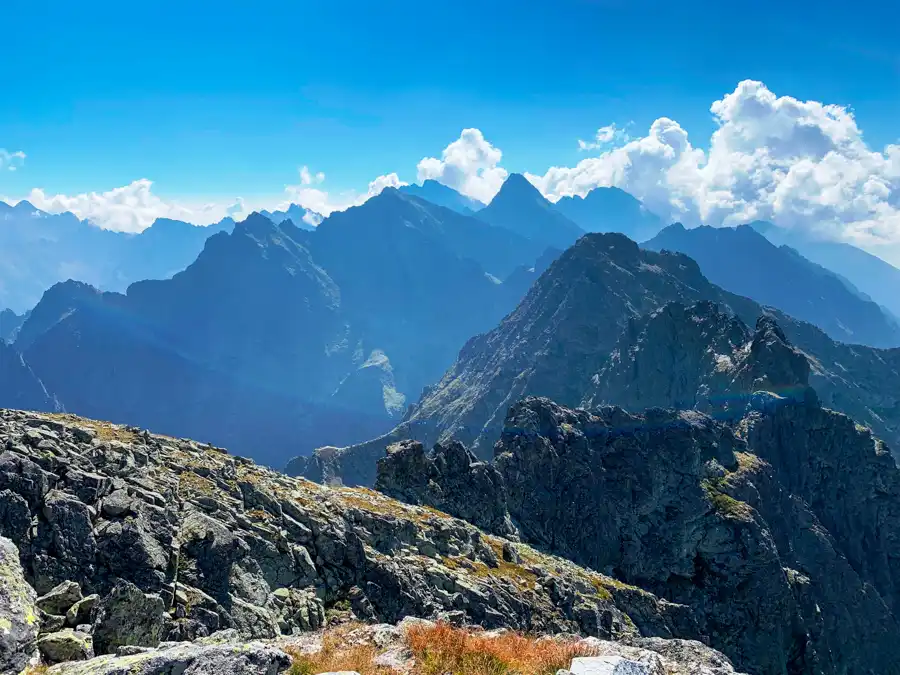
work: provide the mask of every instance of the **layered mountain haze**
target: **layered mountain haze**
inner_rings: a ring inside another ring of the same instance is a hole
[[[138,235],[102,229],[69,213],[51,214],[38,210],[25,200],[12,207],[0,200],[0,308],[7,308],[20,313],[33,307],[46,289],[58,282],[74,279],[107,290],[122,291],[133,282],[146,279],[167,278],[186,267],[197,257],[208,237],[220,231],[229,231],[234,224],[230,218],[205,228],[178,221],[160,218]]]
[[[641,245],[654,251],[666,249],[684,253],[696,260],[704,274],[710,281],[732,292],[749,297],[762,304],[776,307],[790,315],[818,326],[836,340],[879,347],[892,347],[900,345],[900,325],[873,302],[864,299],[835,273],[808,260],[787,246],[775,246],[750,225],[731,228],[700,227],[690,230],[676,223]]]
[[[755,388],[754,378],[732,381],[731,369],[742,351],[751,349],[750,329],[762,315],[775,317],[785,334],[809,360],[810,380],[823,404],[851,416],[896,447],[900,444],[900,401],[892,384],[900,375],[900,349],[884,350],[835,342],[814,326],[711,284],[691,258],[679,253],[646,251],[620,234],[589,234],[581,238],[542,274],[517,308],[490,332],[473,337],[460,352],[455,364],[414,406],[402,424],[385,437],[290,464],[289,469],[319,479],[341,477],[346,483],[370,485],[374,481],[375,463],[389,443],[412,437],[428,444],[455,438],[469,444],[478,456],[489,457],[510,405],[527,395],[546,396],[568,406],[605,403],[633,406],[636,412],[654,405],[712,410],[709,401],[719,394],[745,401]],[[700,300],[716,304],[701,310],[663,310],[670,302],[689,307]],[[641,347],[647,329],[653,344]],[[712,317],[712,328],[704,329],[704,316]],[[642,327],[648,316],[654,319],[649,329]],[[731,317],[728,324],[720,325],[720,317]]]
[[[17,333],[16,347],[66,409],[102,418],[146,424],[174,434],[204,438],[245,451],[265,449],[259,460],[275,464],[319,446],[360,442],[388,430],[400,420],[409,401],[440,376],[469,337],[495,324],[527,290],[522,282],[506,286],[498,279],[538,259],[544,248],[509,231],[390,189],[361,205],[333,215],[313,230],[297,228],[289,219],[276,223],[259,214],[209,238],[197,260],[170,279],[134,283],[125,294],[105,293],[78,281],[52,286]]]
[[[471,197],[466,196],[435,180],[429,179],[424,181],[421,185],[411,184],[400,187],[399,191],[428,201],[437,205],[446,207],[465,215],[472,215],[484,208],[485,204]]]
[[[900,317],[900,299],[895,289],[900,287],[900,270],[880,258],[852,245],[841,242],[829,241],[801,232],[794,232],[763,222],[757,221],[748,224],[777,245],[787,245],[797,250],[805,257],[839,275],[875,302],[886,308],[895,316]]]

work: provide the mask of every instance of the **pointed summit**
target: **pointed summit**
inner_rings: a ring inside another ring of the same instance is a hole
[[[563,249],[567,248],[585,233],[580,227],[556,210],[553,206],[527,178],[520,174],[511,174],[489,205],[477,214],[479,218],[493,225],[505,228],[545,245]]]
[[[14,212],[21,214],[43,214],[43,212],[38,209],[32,204],[26,200],[20,200],[13,208]]]

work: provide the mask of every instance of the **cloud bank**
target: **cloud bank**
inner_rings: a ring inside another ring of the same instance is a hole
[[[332,194],[321,188],[326,176],[321,172],[313,173],[304,165],[299,171],[299,184],[285,186],[283,196],[254,203],[238,196],[230,203],[185,204],[164,199],[153,193],[153,182],[147,179],[136,180],[128,185],[103,192],[95,192],[72,195],[47,193],[41,189],[34,189],[24,198],[39,210],[54,214],[70,212],[103,228],[117,231],[137,233],[147,228],[159,217],[186,221],[198,225],[207,225],[228,217],[238,220],[245,218],[252,212],[267,209],[271,211],[286,210],[295,203],[322,216],[362,203],[389,187],[399,187],[406,184],[394,173],[381,176],[370,182],[366,192],[358,193],[352,191]],[[317,225],[322,219],[308,213],[306,219],[310,225]],[[20,200],[5,200],[12,204]]]
[[[776,95],[761,82],[746,80],[709,107],[717,126],[709,141],[697,146],[677,121],[663,116],[654,121],[644,136],[633,136],[614,123],[598,128],[591,141],[578,140],[578,147],[589,155],[572,166],[553,166],[543,174],[525,174],[547,197],[554,201],[566,195],[583,195],[597,186],[615,186],[630,192],[667,221],[681,221],[688,225],[733,225],[757,219],[769,220],[783,227],[812,230],[825,237],[868,245],[900,244],[900,145],[889,145],[881,150],[868,147],[849,107]],[[204,225],[228,215],[238,219],[257,209],[284,210],[293,202],[324,216],[366,201],[386,188],[404,185],[396,172],[377,177],[364,190],[335,192],[327,188],[325,174],[302,166],[296,183],[284,186],[283,192],[260,204],[237,198],[226,204],[184,205],[155,196],[147,179],[105,192],[74,195],[49,195],[34,189],[27,198],[39,208],[51,212],[70,211],[112,230],[140,231],[159,217],[177,218]],[[509,174],[501,164],[503,153],[476,128],[467,128],[436,157],[424,157],[416,166],[418,181],[433,179],[480,201],[489,203]],[[0,169],[14,169],[23,164],[25,153],[0,150]]]
[[[783,227],[809,229],[827,237],[873,244],[900,242],[900,145],[889,145],[881,151],[867,146],[850,108],[776,95],[760,82],[747,80],[709,107],[717,124],[706,151],[692,145],[685,130],[675,121],[664,117],[654,121],[645,137],[636,138],[568,167],[552,167],[544,175],[529,175],[529,179],[552,200],[568,195],[583,195],[596,186],[618,186],[642,200],[648,208],[670,221],[679,220],[688,225],[732,225],[759,219],[772,221]]]

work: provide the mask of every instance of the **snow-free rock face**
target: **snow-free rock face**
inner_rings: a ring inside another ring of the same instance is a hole
[[[570,409],[533,397],[511,407],[492,465],[480,470],[491,471],[503,494],[469,492],[465,501],[441,499],[472,470],[458,465],[454,473],[435,471],[428,456],[419,462],[428,478],[427,490],[416,473],[399,469],[409,459],[395,449],[379,465],[378,485],[389,486],[393,495],[435,503],[474,520],[504,504],[508,513],[493,515],[493,523],[514,522],[521,540],[651,592],[683,610],[670,636],[705,640],[750,673],[855,673],[896,672],[900,665],[900,628],[896,615],[897,543],[900,539],[900,473],[882,443],[843,415],[824,410],[812,398],[800,401],[764,393],[751,399],[747,415],[736,430],[701,413],[654,409],[637,416],[611,406],[589,411]],[[630,615],[642,632],[651,632],[638,612]]]
[[[16,673],[23,669],[28,661],[34,655],[39,626],[38,610],[35,606],[36,594],[31,586],[26,582],[19,558],[19,552],[14,543],[0,535],[0,673]],[[0,493],[0,505],[4,499],[3,493]]]
[[[87,637],[96,656],[158,647],[172,641],[192,641],[227,628],[242,640],[273,639],[322,627],[330,611],[348,607],[359,619],[395,622],[409,615],[542,633],[571,632],[615,640],[679,634],[685,610],[607,577],[510,539],[499,538],[428,506],[410,506],[368,490],[322,486],[276,473],[216,448],[71,416],[0,410],[0,533],[18,545],[3,560],[24,566],[13,574],[32,605],[40,593],[43,610],[20,611],[20,635],[8,649],[18,664],[41,632],[46,655],[54,659],[65,653],[87,657]],[[447,476],[472,463],[470,455],[449,447],[441,470]],[[487,492],[496,489],[487,470],[478,484]],[[449,503],[461,499],[450,483],[444,493]]]
[[[900,448],[900,349],[881,349],[835,342],[815,327],[711,284],[694,261],[683,254],[644,250],[621,234],[585,234],[540,275],[520,304],[491,331],[474,336],[461,349],[455,364],[411,406],[403,422],[389,433],[366,442],[293,463],[288,470],[312,477],[340,477],[345,484],[373,485],[376,462],[389,444],[406,439],[420,440],[427,446],[452,439],[461,440],[479,459],[489,459],[510,405],[526,396],[544,396],[566,406],[607,403],[638,411],[653,405],[709,411],[743,405],[756,386],[751,379],[730,372],[755,334],[758,320],[777,321],[780,332],[792,342],[799,356],[783,375],[802,367],[823,405],[846,414],[869,427],[890,445]],[[745,398],[733,403],[721,397],[734,395]],[[775,392],[794,397],[788,386]]]
[[[751,673],[866,673],[900,671],[900,594],[896,581],[900,573],[900,471],[885,444],[845,415],[823,408],[809,383],[810,364],[770,317],[761,318],[752,334],[739,321],[702,302],[694,307],[669,306],[634,324],[594,381],[598,398],[611,386],[621,388],[636,407],[647,407],[656,395],[685,397],[686,407],[707,409],[715,418],[696,411],[650,407],[642,415],[603,405],[574,410],[541,398],[529,398],[511,406],[491,465],[478,462],[460,446],[453,451],[470,462],[446,462],[444,444],[438,444],[430,457],[409,441],[394,447],[379,463],[377,485],[398,498],[434,505],[496,531],[511,522],[520,540],[630,583],[685,608],[686,621],[674,630],[677,637],[703,637]],[[460,491],[475,471],[490,478],[496,489]],[[630,616],[643,631],[641,616]]]

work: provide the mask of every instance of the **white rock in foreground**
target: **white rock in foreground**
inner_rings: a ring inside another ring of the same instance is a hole
[[[617,656],[599,656],[595,657],[580,657],[573,659],[570,669],[571,675],[655,675],[647,665]]]

